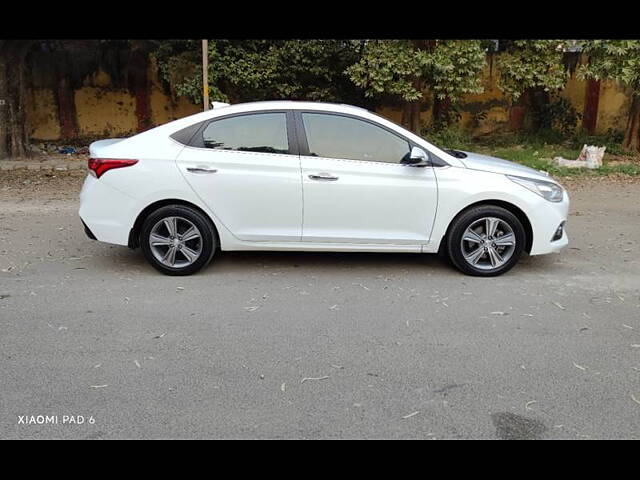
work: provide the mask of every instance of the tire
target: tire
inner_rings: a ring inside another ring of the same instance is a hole
[[[157,270],[167,275],[178,276],[189,275],[198,271],[208,264],[216,251],[217,243],[215,228],[210,220],[200,212],[190,207],[181,205],[169,205],[160,208],[149,215],[143,223],[140,235],[140,244],[144,255],[148,262]]]
[[[447,253],[454,266],[467,275],[488,277],[500,275],[510,270],[520,259],[526,243],[526,234],[521,222],[513,213],[501,207],[490,205],[485,205],[472,208],[462,213],[452,222],[447,239]]]

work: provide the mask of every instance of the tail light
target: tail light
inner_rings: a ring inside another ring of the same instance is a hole
[[[138,162],[138,160],[128,159],[118,159],[96,158],[90,158],[88,161],[88,165],[89,171],[93,173],[98,179],[105,173],[109,170],[113,169],[126,167],[134,165]]]

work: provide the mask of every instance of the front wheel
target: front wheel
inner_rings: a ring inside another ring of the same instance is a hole
[[[167,275],[188,275],[196,272],[209,263],[215,251],[215,237],[212,224],[203,214],[192,208],[180,205],[171,205],[159,208],[145,219],[141,230],[140,243],[145,257],[154,268]]]
[[[496,276],[504,273],[511,269],[519,260],[526,244],[526,233],[519,219],[511,212],[503,208],[490,205],[485,205],[469,209],[453,221],[447,240],[447,248],[448,254],[453,264],[464,273],[475,276]]]

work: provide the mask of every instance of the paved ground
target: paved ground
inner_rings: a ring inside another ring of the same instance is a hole
[[[146,264],[140,252],[87,240],[76,215],[81,172],[1,172],[0,183],[0,438],[396,438],[446,439],[467,438],[640,438],[640,182],[598,180],[569,186],[573,201],[568,230],[572,240],[570,248],[556,255],[527,258],[507,276],[491,279],[467,278],[432,256],[388,254],[223,253],[203,273],[187,278],[163,277]],[[59,423],[39,425],[37,415],[49,415]]]

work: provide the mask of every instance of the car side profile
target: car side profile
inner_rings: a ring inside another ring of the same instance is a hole
[[[566,191],[545,173],[503,160],[471,153],[442,149],[398,125],[364,109],[353,106],[311,102],[273,101],[222,106],[162,125],[126,139],[101,140],[90,144],[89,173],[81,190],[79,214],[90,239],[141,249],[151,265],[167,275],[190,275],[207,265],[218,251],[259,250],[443,253],[464,274],[495,277],[511,269],[525,251],[533,256],[557,251],[569,243],[565,228],[570,202]]]

